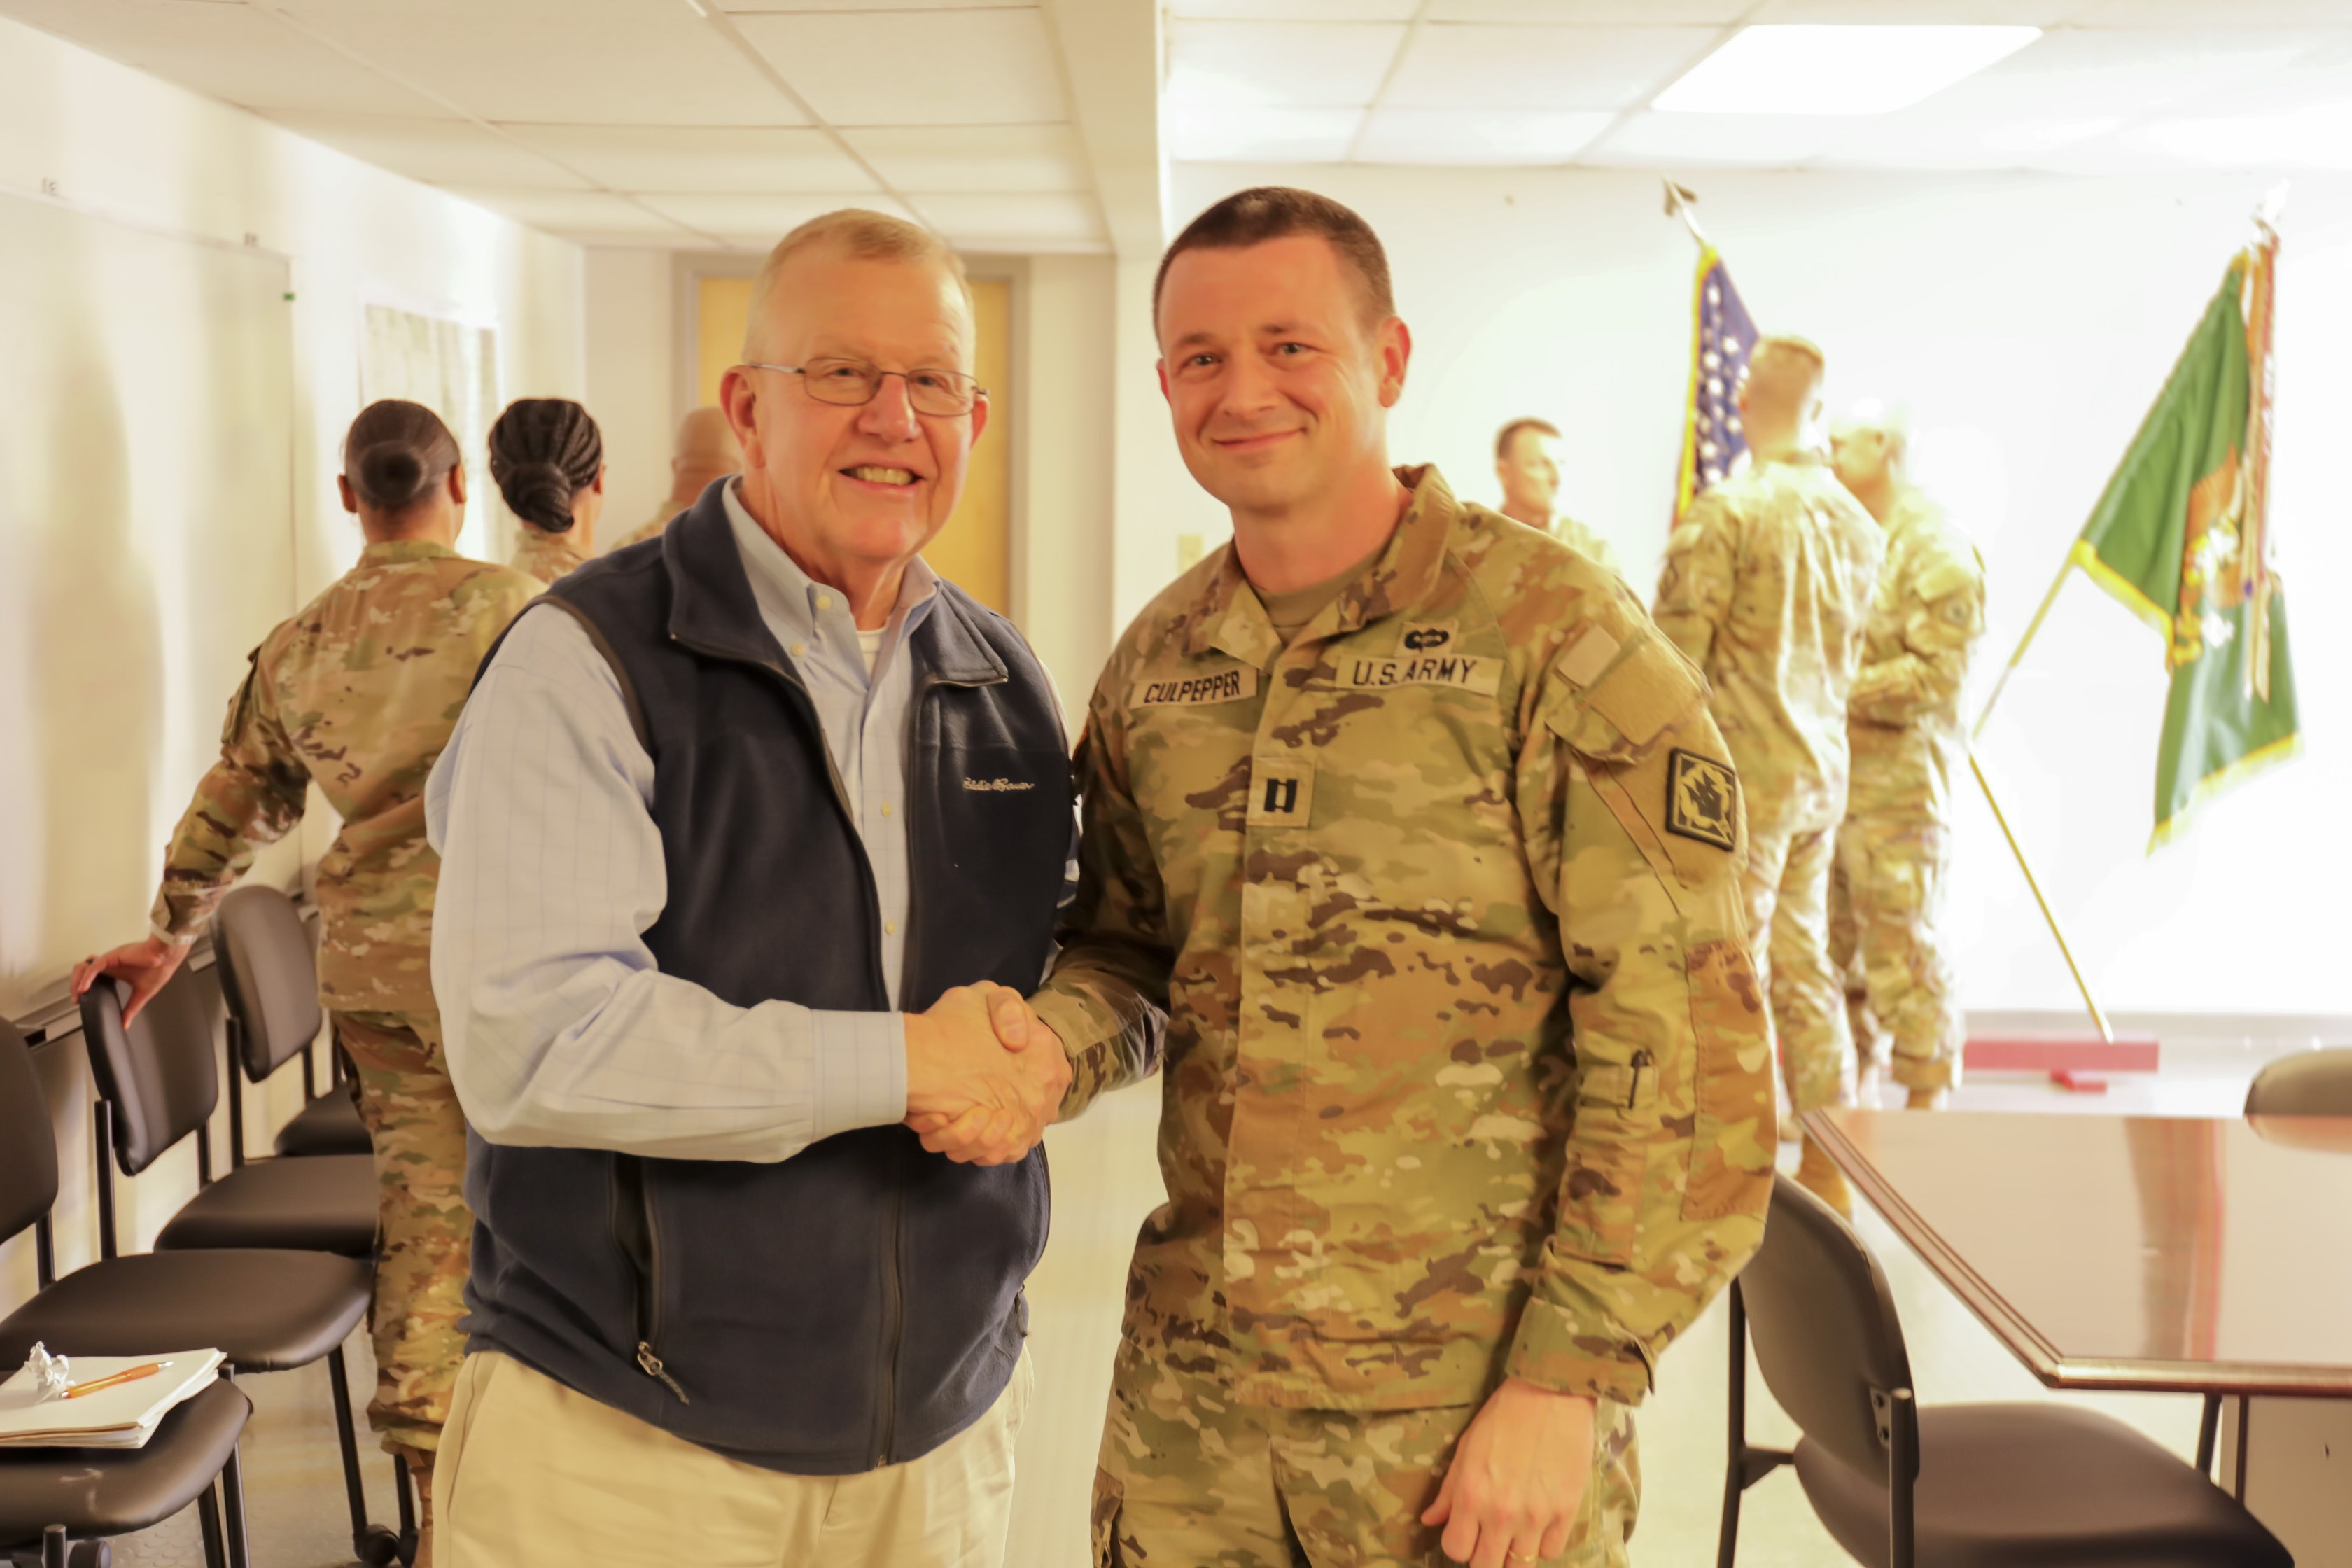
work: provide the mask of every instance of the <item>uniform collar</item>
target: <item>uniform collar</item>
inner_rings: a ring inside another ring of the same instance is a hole
[[[1396,468],[1395,476],[1412,495],[1403,516],[1374,563],[1349,585],[1300,633],[1301,638],[1345,636],[1420,602],[1436,586],[1462,509],[1433,464]],[[1194,608],[1185,643],[1187,656],[1197,658],[1213,648],[1260,668],[1268,667],[1284,647],[1229,542],[1205,595]]]
[[[362,551],[361,561],[376,563],[400,563],[453,557],[457,553],[450,547],[435,542],[412,540],[367,542]]]

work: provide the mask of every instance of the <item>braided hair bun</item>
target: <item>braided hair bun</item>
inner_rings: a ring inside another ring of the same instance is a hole
[[[509,508],[527,524],[550,533],[567,532],[574,524],[572,502],[578,493],[594,484],[604,467],[601,435],[595,421],[580,404],[566,399],[520,399],[509,405],[493,426],[488,437],[490,472]]]
[[[343,446],[344,472],[360,500],[373,509],[397,512],[417,502],[459,462],[459,447],[446,425],[431,409],[413,402],[387,398],[367,405],[349,427]]]

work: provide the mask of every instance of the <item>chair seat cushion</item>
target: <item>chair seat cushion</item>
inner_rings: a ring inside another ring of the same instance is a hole
[[[341,1343],[365,1314],[372,1292],[373,1268],[364,1261],[319,1252],[226,1249],[134,1255],[96,1263],[68,1275],[0,1321],[0,1367],[18,1368],[35,1342],[67,1355],[136,1355],[179,1349],[218,1348],[239,1371],[278,1371],[310,1364]]]
[[[1959,1405],[1919,1411],[1921,1465],[1914,1496],[1917,1568],[2293,1568],[2290,1554],[2238,1503],[2184,1462],[2140,1433],[2104,1415],[2062,1405]],[[1812,1507],[1839,1544],[1864,1563],[1879,1568],[1889,1562],[1888,1499],[1883,1477],[1864,1477],[1811,1441],[1799,1443],[1794,1467]]]
[[[218,1382],[165,1415],[147,1444],[138,1450],[58,1448],[0,1451],[0,1550],[34,1544],[47,1525],[62,1525],[74,1539],[118,1535],[148,1528],[181,1510],[207,1487],[228,1458],[252,1410],[247,1395],[226,1382]]]
[[[370,1135],[354,1101],[340,1086],[310,1102],[281,1129],[273,1144],[278,1156],[293,1157],[373,1153]]]
[[[292,1248],[361,1257],[373,1254],[377,1223],[378,1183],[372,1156],[338,1155],[250,1163],[205,1187],[164,1226],[155,1241],[157,1250],[229,1247]]]

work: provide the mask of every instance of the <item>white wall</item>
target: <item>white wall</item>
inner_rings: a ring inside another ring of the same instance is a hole
[[[585,251],[585,404],[599,423],[607,461],[607,500],[595,543],[602,551],[646,522],[669,493],[672,477],[669,467],[674,430],[683,412],[674,370],[675,302],[671,253],[657,248],[597,248]]]
[[[2266,179],[1713,174],[1693,177],[1706,224],[1761,326],[1808,333],[1828,351],[1833,400],[1881,394],[1912,405],[1918,476],[1978,537],[1989,563],[1992,615],[1974,700],[2015,642],[2216,285]],[[2352,348],[2352,314],[2336,282],[2352,264],[2352,181],[2299,178],[2283,224],[2273,524],[2295,611],[2293,635],[2309,753],[2213,805],[2182,844],[2146,858],[2165,679],[2158,643],[2078,574],[2006,696],[1982,753],[2101,998],[2112,1010],[2352,1013],[2352,971],[2340,961],[2333,891],[2352,882],[2352,841],[2332,826],[2352,787],[2352,622],[2329,613],[2336,585],[2352,579],[2352,531],[2341,525],[2340,431],[2352,414],[2339,366]],[[1690,332],[1693,242],[1661,209],[1656,176],[1614,172],[1180,166],[1179,222],[1234,188],[1266,182],[1305,184],[1355,205],[1382,235],[1416,349],[1410,386],[1391,426],[1397,460],[1436,460],[1460,494],[1492,502],[1491,434],[1508,416],[1545,416],[1567,431],[1566,508],[1612,538],[1646,597],[1668,525]],[[1977,1009],[2066,1009],[2074,993],[1979,798],[1964,797],[1953,919],[1968,1004]]]
[[[0,20],[0,185],[43,194],[90,213],[235,245],[249,243],[290,258],[295,568],[289,603],[255,607],[248,645],[348,566],[362,546],[358,529],[334,499],[340,438],[358,407],[361,321],[365,305],[383,302],[497,327],[503,395],[580,395],[584,387],[580,249],[294,136],[256,117],[121,67],[11,21]],[[88,1167],[76,1162],[84,1102],[58,1087],[61,1131],[70,1137],[58,1261],[68,1268],[92,1255],[93,1238],[79,1205]],[[176,1157],[126,1195],[127,1229],[146,1229],[193,1190],[193,1163]],[[123,768],[153,774],[143,781],[167,825],[202,771],[202,757],[124,755]],[[163,847],[159,832],[142,888],[111,914],[116,941],[139,936]],[[28,1241],[0,1249],[0,1308],[30,1289],[30,1248]],[[103,321],[110,304],[95,279],[60,289],[57,310]],[[200,713],[173,715],[167,728],[212,729],[230,692],[206,693]],[[131,430],[123,444],[134,470],[150,433]],[[103,715],[93,715],[86,745],[109,743]],[[275,1085],[280,1101],[263,1121],[284,1115],[293,1087]],[[156,691],[168,689],[164,671],[137,672]],[[152,354],[174,356],[184,345],[155,342]],[[314,824],[309,847],[314,855],[326,839]],[[138,374],[135,354],[117,373]]]

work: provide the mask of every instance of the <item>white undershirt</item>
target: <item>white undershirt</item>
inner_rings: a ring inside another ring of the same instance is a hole
[[[857,633],[860,648],[869,678],[874,674],[885,637],[888,628],[885,626],[869,630],[861,627]]]

